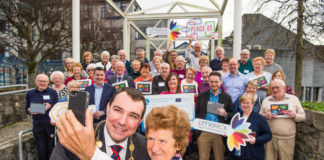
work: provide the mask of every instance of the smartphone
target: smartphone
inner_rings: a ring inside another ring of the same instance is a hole
[[[86,110],[88,107],[89,101],[89,97],[90,97],[88,92],[86,91],[71,91],[69,98],[68,109],[72,110],[75,116],[81,124],[85,125],[85,114]]]

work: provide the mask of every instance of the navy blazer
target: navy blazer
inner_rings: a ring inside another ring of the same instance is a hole
[[[104,111],[105,115],[101,117],[100,116],[100,120],[105,120],[106,116],[106,111],[107,105],[111,98],[114,94],[116,92],[115,88],[110,85],[106,83],[104,83],[103,89],[100,102],[99,109],[100,111]],[[95,86],[93,85],[86,87],[85,91],[89,92],[90,96],[89,105],[94,105],[95,103]]]
[[[132,77],[128,75],[125,75],[125,73],[122,79],[122,81],[127,80],[128,84],[128,87],[131,88],[135,88],[134,82]],[[117,82],[117,75],[114,76],[109,79],[108,78],[108,83],[111,84],[113,84]]]
[[[241,146],[241,154],[240,158],[244,159],[263,160],[265,156],[264,144],[272,139],[272,134],[266,119],[261,115],[253,111],[252,111],[249,117],[248,116],[247,122],[248,122],[252,125],[248,128],[252,130],[252,132],[256,132],[256,139],[255,144],[246,143],[246,146]],[[230,152],[229,153],[229,157],[234,158],[232,159],[237,159],[237,157],[235,154],[235,150],[234,150]],[[241,111],[241,115],[242,117],[242,113]]]

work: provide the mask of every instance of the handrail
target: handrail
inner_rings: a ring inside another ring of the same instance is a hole
[[[28,88],[28,84],[17,84],[15,85],[10,85],[4,86],[0,86],[0,89],[14,87],[24,87]]]
[[[31,132],[32,132],[32,128],[29,129],[20,131],[18,135],[18,148],[19,156],[19,160],[23,160],[23,153],[22,138],[23,134],[25,134]]]
[[[26,92],[33,89],[32,87],[31,89],[27,89],[21,90],[12,91],[4,92],[0,93],[0,97],[2,95],[13,94],[17,93]]]

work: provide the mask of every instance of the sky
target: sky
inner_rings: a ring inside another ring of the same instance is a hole
[[[198,5],[209,8],[215,8],[213,4],[208,0],[163,0],[159,1],[155,0],[137,0],[137,3],[144,9],[160,5],[166,4],[170,4],[177,1],[193,4]],[[235,0],[228,0],[228,1],[223,17],[223,37],[229,36],[233,31],[234,21],[234,1],[237,1]],[[246,13],[256,13],[255,11],[259,4],[260,3],[257,2],[261,0],[242,0],[242,15]],[[275,4],[271,4],[271,6],[269,6],[265,9],[262,10],[262,14],[270,18],[272,17],[272,13],[276,8],[277,7]],[[169,8],[165,7],[165,8],[161,7],[160,9],[156,10],[156,12],[164,12]],[[213,0],[216,2],[221,6],[222,6],[223,0]],[[174,8],[175,12],[180,12],[181,8]],[[200,10],[195,10],[191,8],[185,7],[185,8],[189,10],[190,9],[193,11],[198,11]],[[324,44],[324,37],[322,37],[322,42],[319,43]],[[185,22],[181,22],[181,20],[177,20],[181,23],[185,24]]]

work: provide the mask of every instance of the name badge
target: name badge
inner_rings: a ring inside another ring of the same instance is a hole
[[[184,75],[183,74],[179,74],[179,78],[184,78]]]
[[[43,95],[43,100],[50,100],[50,96],[48,95]]]
[[[244,73],[249,73],[249,70],[244,70]]]
[[[201,77],[201,80],[203,80],[203,77]]]
[[[160,87],[164,87],[165,85],[165,83],[163,82],[159,82],[158,85]]]

